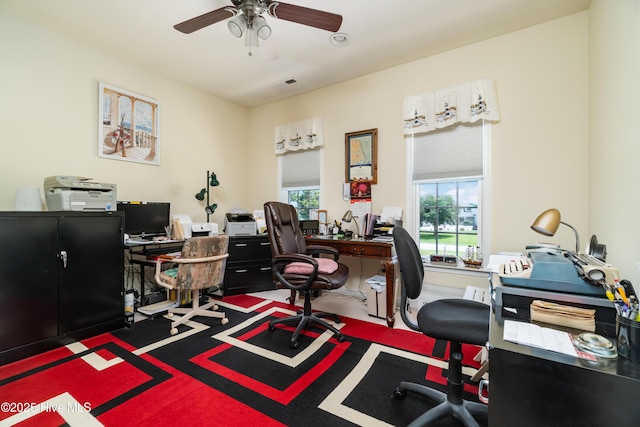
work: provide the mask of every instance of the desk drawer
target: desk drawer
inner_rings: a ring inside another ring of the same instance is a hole
[[[339,247],[339,251],[341,254],[348,255],[360,256],[373,257],[378,258],[387,256],[387,249],[377,246],[372,246],[353,244],[354,245],[344,244]]]
[[[248,264],[238,265],[228,264],[226,269],[224,283],[224,296],[256,292],[266,290],[271,290],[276,289],[272,279],[271,264],[269,260],[269,263]]]
[[[229,246],[228,250],[229,254],[228,262],[243,261],[251,261],[265,259],[271,260],[272,255],[269,242],[266,236],[261,236],[257,237],[231,237],[229,240]]]

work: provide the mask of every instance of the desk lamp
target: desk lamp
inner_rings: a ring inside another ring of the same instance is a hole
[[[215,203],[211,204],[209,199],[210,193],[210,187],[220,186],[220,184],[215,173],[213,172],[207,171],[206,187],[201,189],[195,196],[196,200],[203,201],[206,197],[206,202],[205,211],[207,215],[207,222],[209,222],[209,216],[214,213],[218,205]]]
[[[353,220],[355,224],[356,228],[356,232],[354,236],[356,238],[360,237],[359,236],[359,228],[358,224],[356,220],[356,216],[353,216],[353,214],[351,210],[347,210],[349,211],[346,211],[342,218],[342,221],[349,223]]]
[[[573,230],[576,240],[576,254],[580,253],[580,244],[578,232],[574,227],[562,221],[560,212],[555,207],[544,211],[536,218],[531,227],[534,231],[546,236],[553,236],[556,232],[560,224],[564,224]]]

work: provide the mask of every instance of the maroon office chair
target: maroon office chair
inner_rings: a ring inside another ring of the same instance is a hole
[[[329,313],[313,313],[311,305],[311,295],[313,291],[336,289],[344,285],[349,277],[348,267],[343,264],[337,262],[339,255],[337,250],[328,246],[311,245],[307,246],[299,224],[297,213],[293,206],[278,202],[266,202],[264,207],[267,230],[272,253],[272,271],[276,287],[290,289],[292,292],[290,302],[294,304],[296,291],[304,296],[304,308],[297,315],[281,319],[277,319],[269,321],[269,330],[274,331],[277,324],[296,324],[296,328],[290,340],[291,348],[299,348],[298,338],[302,330],[310,327],[314,324],[333,332],[339,342],[344,341],[344,337],[337,328],[327,322],[323,318],[332,318],[337,323],[341,322],[337,315]],[[321,253],[330,257],[321,257]]]

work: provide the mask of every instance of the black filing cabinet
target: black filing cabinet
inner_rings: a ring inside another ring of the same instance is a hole
[[[124,326],[123,280],[123,215],[117,212],[0,212],[0,270],[0,365],[80,339]]]
[[[268,236],[264,235],[257,235],[253,236],[231,236],[229,239],[229,246],[228,250],[229,254],[227,261],[223,290],[225,296],[255,292],[275,289],[271,272],[271,260],[272,256]]]

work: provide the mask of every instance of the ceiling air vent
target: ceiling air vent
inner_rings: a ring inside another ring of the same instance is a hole
[[[294,85],[298,83],[296,79],[292,78],[289,78],[279,82],[275,82],[274,86],[281,89],[287,88],[291,88]]]

